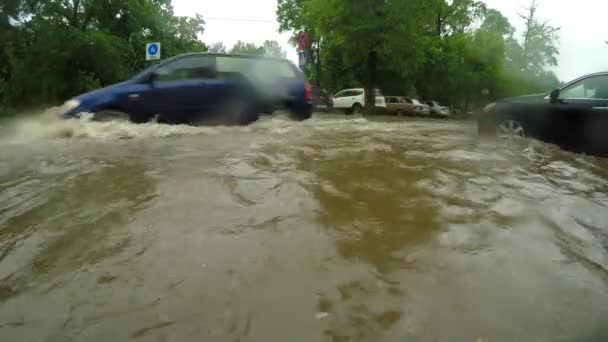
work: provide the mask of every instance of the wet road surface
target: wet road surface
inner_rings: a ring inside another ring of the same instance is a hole
[[[0,123],[0,260],[0,341],[564,341],[608,341],[608,160],[569,153],[538,142],[507,143],[477,139],[473,123],[414,119],[402,121],[319,115],[303,124],[280,118],[266,118],[250,127],[194,127],[77,121],[61,122],[42,116]]]

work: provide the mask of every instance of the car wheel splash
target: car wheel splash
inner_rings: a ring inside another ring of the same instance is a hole
[[[497,129],[497,136],[503,139],[511,140],[518,139],[522,139],[526,137],[524,128],[520,123],[514,120],[507,120],[500,124]]]

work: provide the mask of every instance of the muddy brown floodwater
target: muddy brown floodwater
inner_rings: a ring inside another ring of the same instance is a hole
[[[312,121],[297,123],[281,117],[264,119],[249,127],[194,127],[54,120],[45,115],[0,124],[0,267],[0,341],[508,341],[608,341],[608,160],[568,153],[535,141],[507,144],[477,137],[474,123],[413,119],[401,121],[317,115]]]

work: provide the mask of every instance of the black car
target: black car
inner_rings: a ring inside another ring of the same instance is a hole
[[[331,111],[333,108],[333,96],[329,95],[329,94],[326,90],[321,88],[317,86],[312,86],[312,98],[313,106],[314,110]]]
[[[502,137],[532,137],[546,142],[555,144],[572,151],[602,156],[608,156],[608,71],[585,76],[575,80],[548,94],[534,95],[503,100],[489,105],[484,110],[478,117],[478,129],[481,134],[495,134]]]

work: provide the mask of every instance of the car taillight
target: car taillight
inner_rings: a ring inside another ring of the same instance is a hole
[[[333,104],[334,99],[333,96],[330,96],[329,99],[329,103],[332,104]]]
[[[305,84],[305,99],[308,101],[312,101],[312,89],[310,84],[306,81]]]

